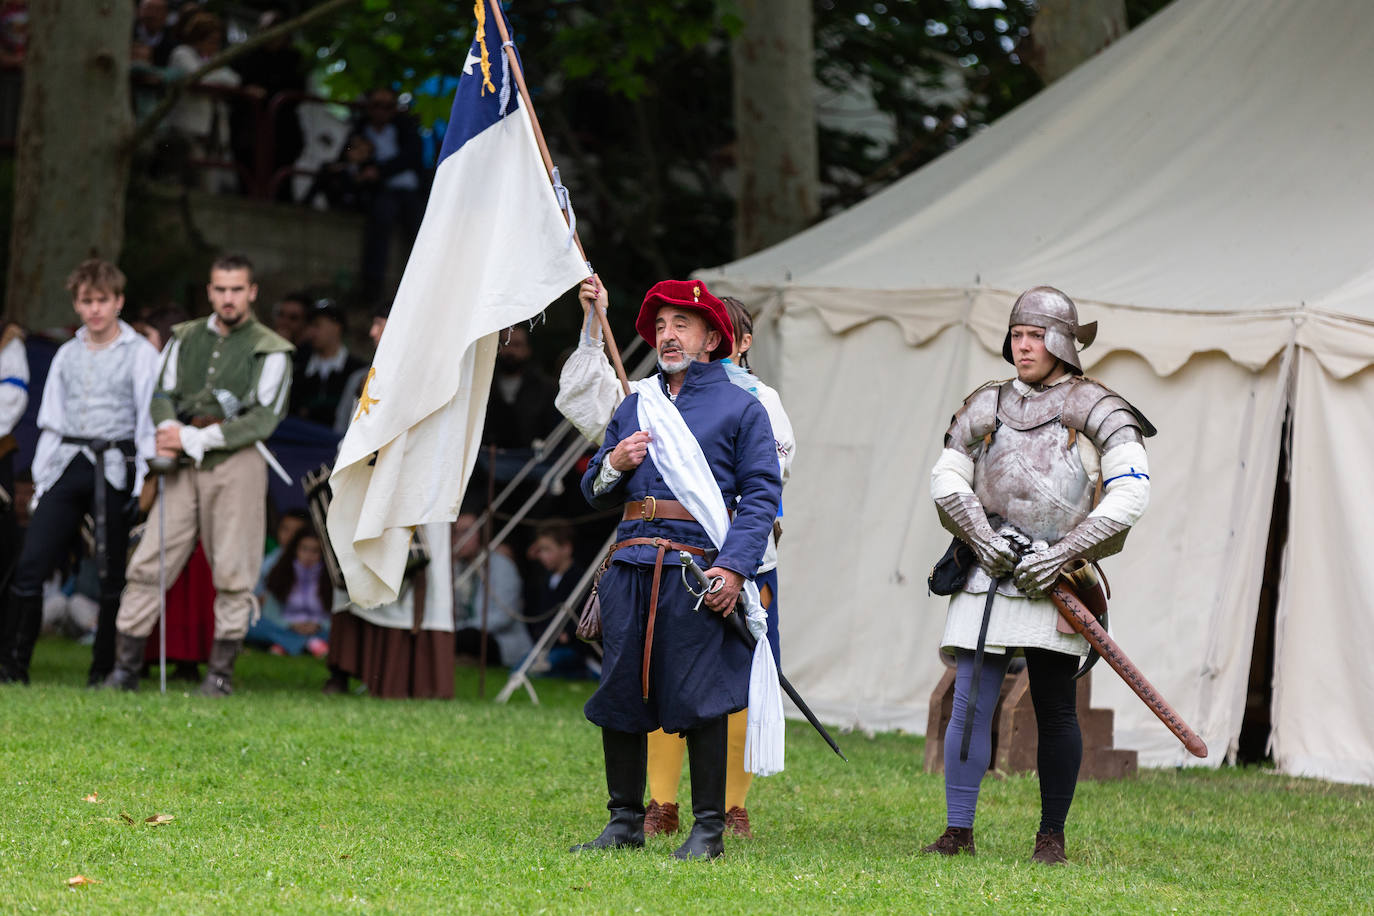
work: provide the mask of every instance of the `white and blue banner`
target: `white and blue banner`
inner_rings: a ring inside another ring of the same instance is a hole
[[[460,78],[427,209],[359,403],[332,472],[328,531],[354,604],[369,607],[397,600],[414,526],[454,519],[476,459],[500,329],[532,317],[589,273],[571,236],[538,150],[531,119],[502,60],[501,40],[479,20],[479,29]],[[500,15],[499,6],[490,3],[491,15]]]

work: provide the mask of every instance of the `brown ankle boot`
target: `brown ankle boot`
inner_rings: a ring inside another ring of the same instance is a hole
[[[725,828],[727,833],[741,838],[752,839],[753,835],[747,811],[743,806],[734,806],[727,811],[725,817]]]
[[[1068,864],[1065,847],[1065,836],[1063,832],[1055,833],[1037,833],[1031,861],[1048,865],[1063,865]]]
[[[679,809],[676,803],[661,804],[651,799],[646,811],[644,823],[644,835],[648,837],[658,835],[669,835],[677,833],[679,829]]]
[[[951,826],[947,826],[946,831],[933,843],[922,848],[920,852],[924,854],[938,854],[948,856],[954,856],[963,851],[972,856],[976,854],[972,828],[963,828]]]

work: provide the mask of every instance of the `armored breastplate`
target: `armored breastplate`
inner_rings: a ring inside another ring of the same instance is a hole
[[[989,443],[975,461],[974,489],[988,514],[1010,524],[1034,540],[1055,543],[1084,519],[1092,508],[1093,483],[1085,471],[1075,447],[1070,445],[1070,433],[1060,418],[1065,398],[1072,386],[1065,383],[1024,398],[1008,383],[1001,388],[997,411],[998,426]]]

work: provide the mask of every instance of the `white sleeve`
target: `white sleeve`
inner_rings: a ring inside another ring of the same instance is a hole
[[[11,434],[28,406],[28,383],[30,379],[25,344],[23,337],[16,337],[0,351],[0,435]]]
[[[65,394],[61,380],[61,367],[69,347],[81,345],[73,340],[61,346],[50,364],[43,388],[36,420],[40,433],[31,468],[35,491],[35,499],[54,484],[62,469],[54,466],[65,425]]]
[[[615,487],[623,477],[623,473],[611,467],[607,459],[602,464],[597,476],[593,483],[593,494],[599,496]]]
[[[177,387],[177,372],[180,341],[175,335],[164,348],[161,361],[160,374],[161,372],[160,386],[164,391],[171,392]]]
[[[790,477],[790,469],[795,456],[796,444],[794,432],[788,416],[776,391],[767,385],[760,383],[757,396],[769,415],[783,483],[785,485]]]
[[[1127,442],[1110,449],[1101,456],[1101,472],[1104,483],[1104,496],[1089,516],[1105,517],[1127,526],[1135,525],[1148,505],[1150,485],[1148,462],[1143,444],[1136,442]]]
[[[616,375],[604,353],[600,342],[589,342],[584,338],[562,368],[555,405],[583,436],[599,445],[603,440],[606,426],[623,398],[623,393]]]
[[[973,493],[974,463],[970,457],[954,449],[944,448],[931,473],[931,494],[935,501],[957,493]]]
[[[184,453],[194,461],[196,467],[200,467],[206,452],[225,447],[225,438],[220,423],[202,428],[198,428],[190,425],[183,425],[180,430],[181,446]]]

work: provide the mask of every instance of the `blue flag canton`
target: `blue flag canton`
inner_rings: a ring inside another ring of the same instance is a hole
[[[468,141],[496,123],[503,117],[501,102],[503,81],[509,81],[509,94],[504,114],[508,115],[516,110],[520,103],[519,94],[510,68],[503,65],[505,50],[501,47],[499,37],[489,28],[486,41],[490,80],[488,84],[483,73],[481,44],[475,40],[469,50],[459,80],[448,125],[439,157],[440,162],[459,149]]]

